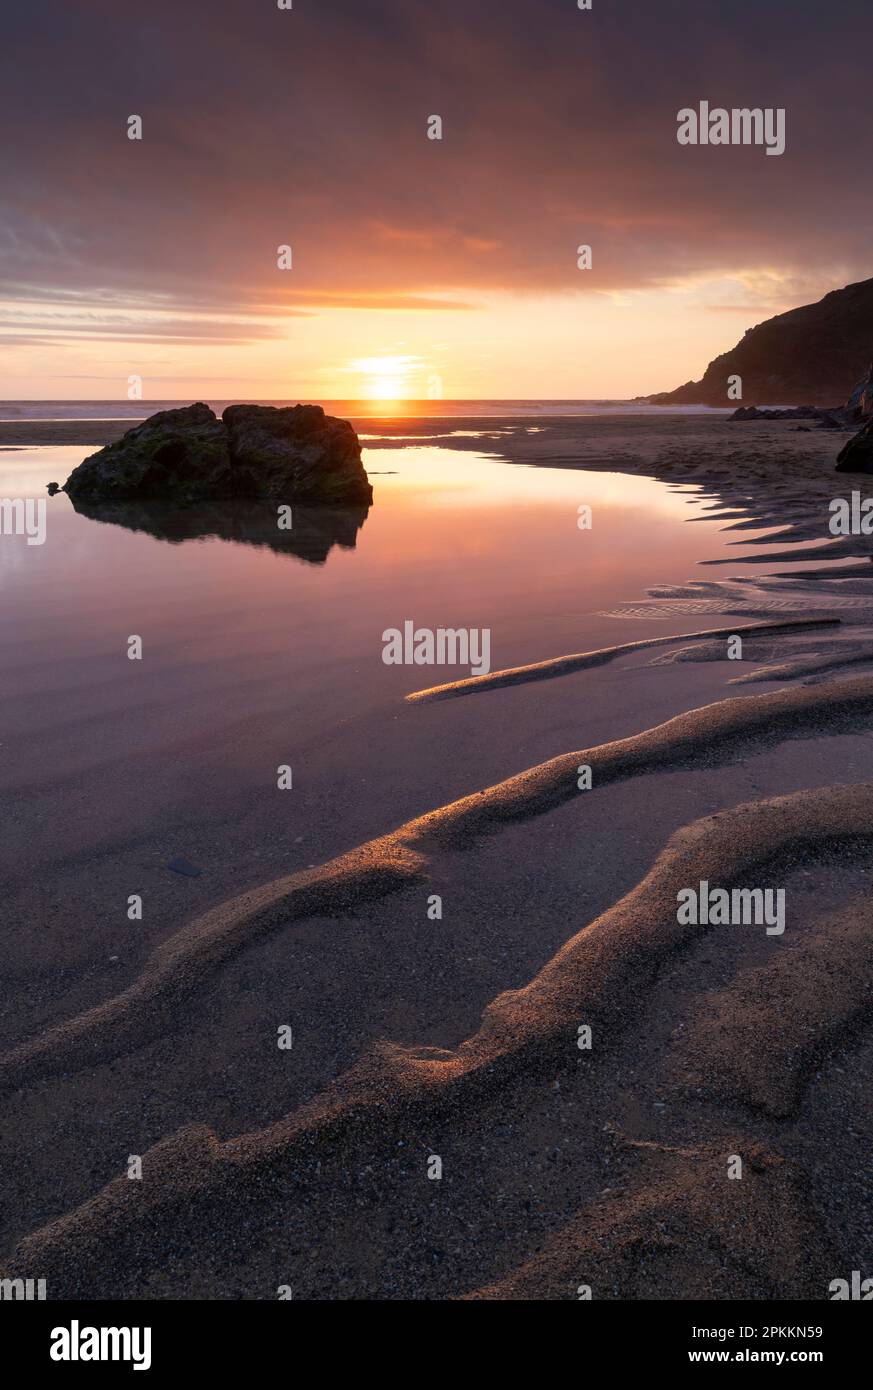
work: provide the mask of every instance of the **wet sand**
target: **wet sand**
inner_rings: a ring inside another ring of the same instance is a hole
[[[192,851],[224,836],[231,866],[245,844],[259,848],[246,885],[235,871],[185,883],[191,910],[110,967],[87,967],[57,879],[38,940],[20,940],[23,995],[5,1009],[0,1056],[5,1271],[49,1279],[49,1297],[275,1298],[284,1284],[299,1298],[574,1298],[585,1283],[596,1298],[827,1298],[827,1282],[871,1263],[869,1151],[873,1134],[869,881],[873,862],[873,673],[864,669],[873,601],[864,572],[835,580],[793,570],[785,580],[766,572],[640,595],[635,622],[658,621],[651,644],[580,654],[535,681],[492,681],[473,698],[398,702],[392,756],[409,759],[407,808],[371,774],[366,803],[342,818],[343,845],[326,817],[312,840],[314,865],[275,877],[269,870],[287,857],[282,825],[232,823],[229,801],[202,808]],[[869,539],[830,542],[821,529],[828,502],[852,484],[830,474],[835,437],[746,425],[664,426],[664,443],[626,420],[599,429],[522,423],[493,441],[495,455],[516,461],[625,470],[705,485],[732,524],[778,527],[762,558],[817,549],[869,560]],[[751,926],[680,927],[676,890],[704,879],[722,885],[784,885],[789,909],[784,938]],[[94,863],[93,929],[110,949],[117,932],[100,905],[115,891],[123,916],[126,887],[108,858]],[[755,629],[740,676],[723,661],[724,620]],[[65,850],[71,871],[90,841],[72,833]],[[142,1180],[124,1176],[129,1154],[143,1155]],[[276,1030],[293,1022],[293,1049],[277,1049]],[[490,449],[489,441],[444,437],[450,447]],[[579,1025],[593,1028],[592,1049],[577,1048]],[[592,768],[591,790],[577,788],[579,764]],[[727,1177],[734,1155],[743,1158],[743,1181]],[[442,897],[442,918],[427,916],[432,894]],[[427,1178],[433,1155],[442,1158],[442,1178]],[[58,1008],[58,962],[69,976]],[[763,676],[754,691],[727,682]]]

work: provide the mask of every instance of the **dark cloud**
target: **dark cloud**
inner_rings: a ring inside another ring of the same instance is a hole
[[[873,16],[869,0],[741,0],[595,1],[592,12],[579,11],[572,0],[386,0],[298,3],[286,13],[266,0],[152,0],[147,4],[47,0],[4,17],[7,71],[0,92],[4,204],[0,219],[0,278],[5,296],[189,312],[281,314],[327,305],[466,306],[483,290],[590,292],[669,283],[682,276],[748,268],[826,276],[835,267],[858,279],[870,273],[867,245],[873,200],[865,167],[869,55]],[[787,109],[787,153],[775,159],[754,148],[682,148],[675,142],[676,111],[703,98],[725,106],[781,106]],[[594,270],[581,281],[573,254],[579,241],[594,246]],[[445,119],[443,142],[425,139],[426,118],[435,112]],[[294,270],[276,269],[276,248],[293,245]],[[143,118],[143,142],[125,138],[130,114]],[[245,339],[246,331],[230,321],[214,333]]]

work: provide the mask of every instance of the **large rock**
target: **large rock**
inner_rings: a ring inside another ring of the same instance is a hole
[[[873,355],[873,278],[827,294],[821,301],[781,314],[753,327],[733,349],[711,361],[701,380],[648,398],[654,404],[685,404],[728,406],[728,377],[741,376],[743,401],[759,405],[817,405],[829,407],[846,398]]]
[[[81,463],[69,476],[64,488],[74,500],[98,502],[149,499],[176,504],[235,498],[266,498],[315,504],[370,503],[373,491],[362,464],[359,440],[350,423],[327,416],[320,406],[309,405],[278,409],[260,406],[229,406],[220,421],[208,406],[202,403],[156,414]]]
[[[84,499],[109,500],[137,497],[171,497],[177,501],[188,501],[219,495],[227,485],[231,470],[227,432],[208,405],[199,403],[183,408],[160,412],[125,433],[119,440],[87,458],[72,472],[65,485],[68,495]]]
[[[838,456],[836,466],[837,471],[863,473],[873,473],[873,418],[871,418],[860,431],[849,440]]]
[[[244,492],[262,496],[295,498],[304,501],[333,502],[369,502],[372,498],[372,489],[362,465],[360,443],[350,423],[326,415],[320,406],[308,405],[280,408],[252,405],[238,405],[226,408],[222,417],[228,431],[230,450],[238,482]]]
[[[855,422],[865,421],[873,416],[873,363],[871,363],[864,374],[854,387],[847,403],[846,410],[849,419]]]

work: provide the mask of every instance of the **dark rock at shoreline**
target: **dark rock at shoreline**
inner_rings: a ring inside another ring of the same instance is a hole
[[[760,409],[754,406],[740,408],[729,418],[729,422],[740,421],[763,421],[793,419],[816,421],[818,429],[846,429],[850,427],[846,409],[842,407],[834,407],[828,410],[819,407],[802,406],[783,409]],[[805,425],[799,425],[797,429],[809,431],[810,427]]]
[[[361,449],[356,433],[350,423],[327,415],[319,405],[306,405],[282,408],[253,405],[238,405],[225,408],[222,418],[226,428],[237,481],[243,494],[276,497],[285,497],[318,502],[371,502],[372,490],[361,462]]]
[[[782,419],[811,419],[823,422],[838,423],[833,416],[833,410],[826,410],[816,406],[800,406],[782,409],[761,409],[755,406],[739,407],[728,419],[732,421]]]
[[[761,409],[755,406],[740,407],[729,417],[730,421],[798,419],[812,419],[817,421],[821,429],[846,429],[865,422],[873,416],[873,364],[870,364],[853,389],[846,404],[825,409],[817,406],[806,405],[787,408]]]
[[[370,503],[373,493],[361,460],[360,443],[350,423],[327,416],[319,405],[286,407],[228,406],[221,421],[204,403],[157,413],[81,463],[68,477],[64,490],[74,499],[97,502],[148,499],[178,504],[232,498],[275,498],[286,502],[303,501],[315,504]]]
[[[651,404],[700,404],[718,407],[727,405],[728,378],[735,375],[742,379],[743,396],[754,403],[776,402],[787,405],[809,404],[827,407],[829,402],[845,400],[873,355],[873,278],[830,293],[816,304],[806,305],[774,317],[748,330],[741,341],[731,350],[712,360],[700,381],[689,382],[674,390],[649,396]]]
[[[843,472],[873,473],[873,418],[871,418],[858,433],[853,436],[842,449],[837,459],[836,470]]]
[[[200,403],[188,407],[160,412],[125,433],[119,440],[87,458],[72,472],[65,485],[65,491],[72,497],[108,500],[142,496],[163,497],[182,502],[219,494],[228,487],[231,469],[226,429],[208,406]]]
[[[873,362],[867,366],[866,372],[854,387],[845,408],[847,413],[852,421],[861,422],[873,417]]]

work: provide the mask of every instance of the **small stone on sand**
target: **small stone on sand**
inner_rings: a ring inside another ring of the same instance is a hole
[[[193,877],[197,877],[201,875],[202,870],[185,858],[180,856],[175,858],[168,862],[167,867],[176,873],[186,876]]]

